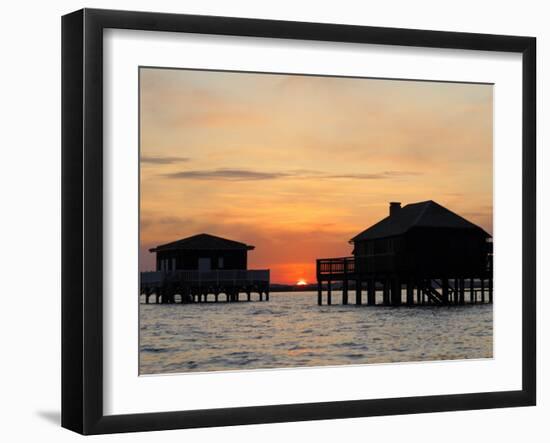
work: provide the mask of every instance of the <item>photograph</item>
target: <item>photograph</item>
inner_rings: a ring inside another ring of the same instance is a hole
[[[140,66],[139,71],[139,308],[139,374],[144,375],[484,359],[493,359],[493,303],[499,303],[493,289],[493,84],[255,72],[209,70]]]

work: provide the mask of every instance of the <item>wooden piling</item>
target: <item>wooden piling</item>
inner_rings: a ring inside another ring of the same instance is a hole
[[[343,305],[347,305],[348,303],[348,281],[347,277],[346,277],[343,282],[342,293],[342,303]]]
[[[321,281],[318,281],[317,286],[317,302],[320,307],[322,304],[322,285]]]
[[[408,279],[407,283],[406,292],[406,304],[410,306],[414,304],[414,285],[411,279]]]
[[[332,281],[328,280],[327,285],[327,305],[331,305],[332,303],[332,294],[331,290],[332,290],[331,286],[331,282]]]
[[[447,278],[443,278],[441,281],[442,291],[442,299],[444,304],[449,304],[449,282]]]
[[[399,277],[393,277],[391,280],[391,305],[396,306],[397,306],[401,305],[402,301],[401,287],[401,283],[399,279]]]
[[[355,281],[356,301],[356,305],[361,305],[362,303],[362,282],[361,280],[357,280]]]
[[[481,303],[485,303],[485,280],[483,276],[481,279],[480,277],[480,287]]]
[[[376,305],[376,280],[371,278],[367,280],[367,301],[368,305]]]
[[[390,304],[390,286],[387,278],[384,278],[383,281],[383,305],[387,306],[388,305]]]

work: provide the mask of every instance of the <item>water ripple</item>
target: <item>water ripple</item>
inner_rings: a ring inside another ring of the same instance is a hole
[[[492,358],[493,317],[491,305],[474,305],[448,308],[418,307],[397,308],[376,306],[316,306],[316,293],[272,293],[269,302],[214,303],[197,305],[140,305],[140,373],[145,374],[314,366],[480,358]],[[335,291],[333,300],[339,300],[339,294]]]

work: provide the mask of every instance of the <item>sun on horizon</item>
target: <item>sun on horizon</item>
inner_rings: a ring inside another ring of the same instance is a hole
[[[298,286],[302,286],[307,285],[307,281],[303,279],[301,279],[296,282],[297,287]]]

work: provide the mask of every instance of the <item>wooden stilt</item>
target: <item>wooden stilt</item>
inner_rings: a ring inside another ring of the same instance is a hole
[[[449,304],[449,282],[447,278],[443,278],[441,281],[442,287],[442,299],[444,304]]]
[[[430,305],[432,304],[432,300],[429,298],[428,294],[428,290],[426,289],[431,283],[430,279],[425,279],[424,282],[425,286],[424,287],[424,296],[425,304]]]
[[[383,305],[388,306],[390,303],[390,295],[389,291],[390,289],[389,285],[390,286],[387,278],[384,278],[383,281]]]
[[[454,277],[453,281],[452,294],[451,299],[451,303],[453,304],[457,304],[458,302],[458,279]]]
[[[406,294],[406,304],[410,306],[414,304],[414,285],[411,279],[408,279],[407,283]]]
[[[376,283],[375,279],[368,279],[367,282],[367,301],[368,305],[376,305]]]
[[[485,303],[485,280],[483,276],[480,280],[481,285],[480,289],[481,297],[481,303]]]
[[[402,301],[401,287],[401,283],[398,277],[397,276],[392,278],[391,283],[391,303],[393,306],[397,306],[401,305]]]
[[[322,304],[322,282],[318,281],[317,286],[317,302],[320,307]]]
[[[327,305],[331,305],[332,303],[332,293],[331,282],[332,281],[328,280],[327,285]]]
[[[490,275],[488,279],[488,298],[489,298],[488,302],[492,304],[493,302],[493,282],[492,275]]]
[[[348,282],[347,275],[344,279],[343,283],[342,294],[342,303],[343,305],[347,305],[348,303]]]
[[[465,301],[465,282],[464,278],[460,278],[459,281],[459,304],[464,305]]]
[[[356,301],[356,305],[361,305],[362,303],[362,282],[361,280],[357,280],[355,281]]]

